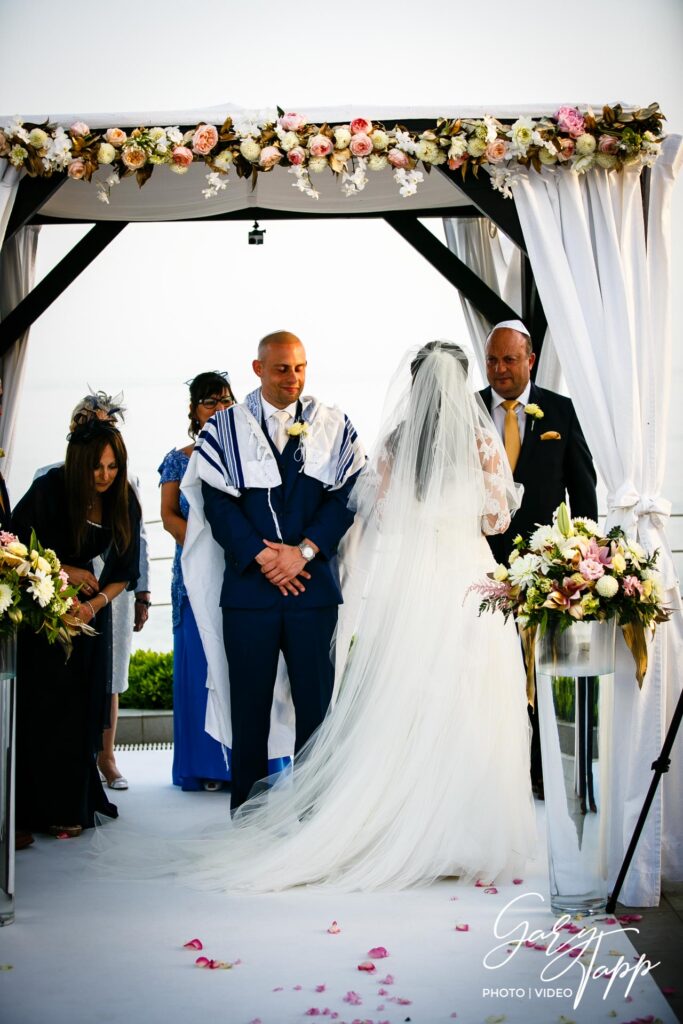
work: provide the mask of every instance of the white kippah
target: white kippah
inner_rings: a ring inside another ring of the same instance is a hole
[[[486,342],[488,342],[495,331],[499,329],[510,329],[518,332],[530,338],[531,336],[528,330],[525,326],[522,321],[518,319],[508,320],[497,323],[491,330],[486,338]]]

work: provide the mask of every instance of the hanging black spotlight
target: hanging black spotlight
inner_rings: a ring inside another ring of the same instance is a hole
[[[265,229],[260,229],[257,221],[255,221],[253,227],[248,234],[248,241],[250,245],[263,245],[264,239]]]

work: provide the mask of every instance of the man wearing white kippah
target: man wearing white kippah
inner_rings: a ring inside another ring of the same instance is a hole
[[[487,537],[496,560],[505,563],[512,549],[514,537],[520,534],[526,538],[537,524],[551,524],[554,510],[565,500],[569,503],[572,515],[597,519],[596,475],[589,450],[570,399],[535,385],[531,380],[531,370],[536,359],[528,330],[519,319],[497,323],[488,336],[485,349],[487,378],[490,385],[480,393],[503,439],[515,480],[525,488],[522,503],[506,533]],[[533,715],[534,735],[532,743],[532,782],[540,796],[543,791],[537,726]]]

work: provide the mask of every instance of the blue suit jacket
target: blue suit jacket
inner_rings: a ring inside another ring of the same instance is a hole
[[[299,439],[292,437],[281,455],[271,443],[283,483],[270,491],[270,503],[277,517],[284,544],[296,545],[307,537],[319,547],[319,553],[307,566],[312,579],[303,581],[306,589],[296,597],[285,597],[263,575],[254,557],[264,548],[264,539],[278,541],[267,489],[259,488],[245,489],[239,497],[232,497],[202,482],[202,490],[205,513],[215,539],[225,552],[225,567],[220,603],[223,608],[268,608],[286,602],[299,608],[332,606],[343,603],[335,555],[339,542],[353,522],[354,513],[347,508],[348,497],[358,474],[353,475],[339,490],[330,491],[319,482],[299,471],[302,465],[295,457]],[[263,433],[270,442],[266,427],[262,422]]]

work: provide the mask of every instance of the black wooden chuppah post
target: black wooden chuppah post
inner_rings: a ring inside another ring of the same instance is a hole
[[[40,178],[24,177],[20,182],[12,209],[9,218],[7,228],[3,241],[3,245],[9,240],[23,227],[34,222],[35,217],[43,207],[62,186],[67,180],[66,174],[54,174],[50,177]]]

